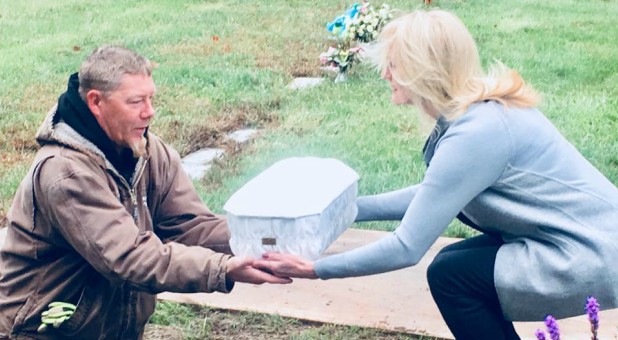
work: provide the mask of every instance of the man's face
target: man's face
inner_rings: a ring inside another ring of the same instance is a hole
[[[145,151],[145,141],[144,134],[147,128],[155,114],[152,101],[156,89],[151,76],[125,74],[121,79],[121,85],[107,96],[96,90],[90,90],[87,96],[89,106],[99,124],[111,140],[118,146],[131,148],[135,156],[141,156]]]

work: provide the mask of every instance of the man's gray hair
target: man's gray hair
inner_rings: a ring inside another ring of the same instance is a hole
[[[93,89],[101,91],[106,97],[112,91],[116,90],[120,85],[122,76],[126,74],[151,76],[152,70],[152,66],[149,60],[142,56],[131,50],[120,46],[106,45],[95,49],[86,59],[82,64],[78,73],[79,81],[79,94],[85,102],[88,91]]]

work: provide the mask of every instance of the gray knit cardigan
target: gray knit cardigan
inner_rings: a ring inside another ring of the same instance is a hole
[[[460,212],[482,230],[500,235],[505,242],[498,252],[495,265],[495,284],[503,311],[507,319],[515,321],[541,321],[547,313],[559,318],[583,314],[586,297],[593,294],[605,309],[617,308],[618,302],[618,189],[571,145],[541,112],[535,109],[507,109],[495,102],[473,104],[464,115],[447,124],[441,119],[441,131],[433,135],[425,149],[426,160],[429,164],[422,183],[396,191],[358,198],[359,213],[357,220],[401,219],[401,223],[393,233],[371,244],[343,253],[319,259],[315,264],[316,274],[324,279],[376,274],[415,265]]]

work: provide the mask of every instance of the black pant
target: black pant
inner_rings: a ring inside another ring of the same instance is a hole
[[[443,248],[438,254],[428,269],[427,276],[430,289],[433,297],[447,325],[457,340],[476,340],[489,339],[493,340],[508,339],[520,339],[516,333],[512,323],[504,318],[498,299],[494,282],[494,267],[497,251],[504,242],[488,235],[480,235],[456,243]]]

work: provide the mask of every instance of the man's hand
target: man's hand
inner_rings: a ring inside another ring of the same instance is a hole
[[[256,261],[255,266],[260,269],[265,270],[279,277],[292,277],[312,279],[317,279],[318,277],[314,270],[313,262],[305,259],[297,255],[292,254],[274,253],[266,253],[262,255],[264,260]]]
[[[63,302],[53,302],[48,305],[49,309],[41,313],[41,318],[42,322],[38,329],[38,332],[44,332],[48,326],[52,326],[56,328],[60,327],[61,324],[72,316],[76,308],[76,306],[72,304]]]
[[[227,277],[231,280],[237,282],[242,282],[256,284],[270,283],[283,284],[291,283],[293,281],[288,277],[281,277],[273,275],[266,271],[258,269],[255,265],[256,261],[253,259],[246,257],[240,257],[234,256],[229,259],[227,263]]]

